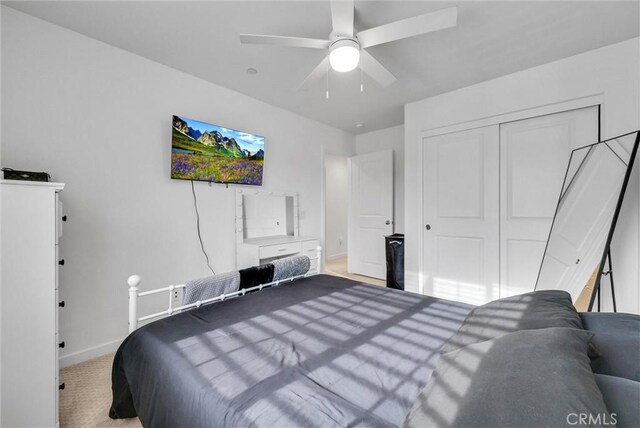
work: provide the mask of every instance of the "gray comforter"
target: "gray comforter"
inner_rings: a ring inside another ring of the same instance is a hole
[[[472,306],[370,285],[331,276],[319,275],[162,319],[138,329],[123,342],[115,357],[112,376],[113,400],[110,416],[114,418],[139,417],[145,427],[250,427],[401,426],[413,402],[429,379],[441,347],[457,330]]]

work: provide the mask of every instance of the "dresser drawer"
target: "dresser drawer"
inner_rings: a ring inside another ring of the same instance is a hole
[[[310,240],[306,241],[302,241],[302,254],[307,256],[311,259],[317,259],[317,248],[319,245],[319,241],[317,240]]]
[[[301,250],[301,246],[300,242],[293,242],[295,243],[277,244],[275,245],[261,246],[259,250],[260,259],[265,259],[270,258],[290,255],[299,253]]]

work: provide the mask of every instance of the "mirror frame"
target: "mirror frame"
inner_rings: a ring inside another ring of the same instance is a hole
[[[610,248],[613,236],[622,206],[634,164],[640,142],[640,130],[637,130],[590,145],[591,146],[609,141],[636,134],[635,139],[620,191],[617,200],[615,209],[607,235],[603,252],[597,269],[596,276],[590,298],[589,299],[588,312],[592,311],[596,296],[600,296],[602,277],[604,274],[604,269],[608,259],[610,264]],[[561,201],[565,187],[571,161],[568,162],[567,169],[552,222],[539,270],[534,290],[537,288],[548,247],[553,231]],[[615,313],[617,311],[615,299],[615,294],[613,294],[613,308]],[[572,157],[576,150],[580,150],[590,146],[589,145],[572,150]],[[612,282],[612,293],[614,293],[613,284],[613,279],[609,278]],[[597,309],[600,311],[600,304]]]

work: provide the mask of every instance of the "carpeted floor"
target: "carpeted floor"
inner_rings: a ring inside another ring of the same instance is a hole
[[[138,418],[115,420],[109,418],[108,413],[111,403],[111,368],[114,354],[109,354],[104,356],[79,364],[62,369],[60,373],[60,381],[65,383],[65,389],[60,392],[60,408],[59,413],[60,427],[84,428],[89,427],[142,427]]]

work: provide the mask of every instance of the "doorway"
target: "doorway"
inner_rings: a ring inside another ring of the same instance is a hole
[[[326,154],[324,159],[325,219],[325,273],[385,287],[384,274],[385,264],[382,265],[382,275],[376,273],[377,277],[358,271],[352,271],[349,267],[350,262],[361,260],[360,252],[353,248],[362,248],[357,243],[361,235],[355,236],[349,229],[351,196],[364,192],[365,201],[370,200],[372,196],[366,196],[375,191],[380,194],[380,185],[374,180],[366,179],[365,187],[354,193],[352,187],[353,170],[352,166],[355,157],[356,164],[360,165],[362,160],[360,156],[349,157],[337,155]],[[363,171],[359,169],[358,176],[364,181],[365,174],[371,174],[376,165],[376,155],[371,157],[375,162],[366,164]],[[384,264],[384,243],[383,238],[386,228],[379,231],[382,242],[380,246],[381,254],[374,254],[374,260],[377,264],[381,263],[376,259],[381,257]],[[360,204],[359,207],[377,205],[376,204]],[[388,214],[389,218],[384,219],[392,221],[392,217]],[[391,192],[391,204],[394,199]],[[384,157],[389,157],[390,153]]]

